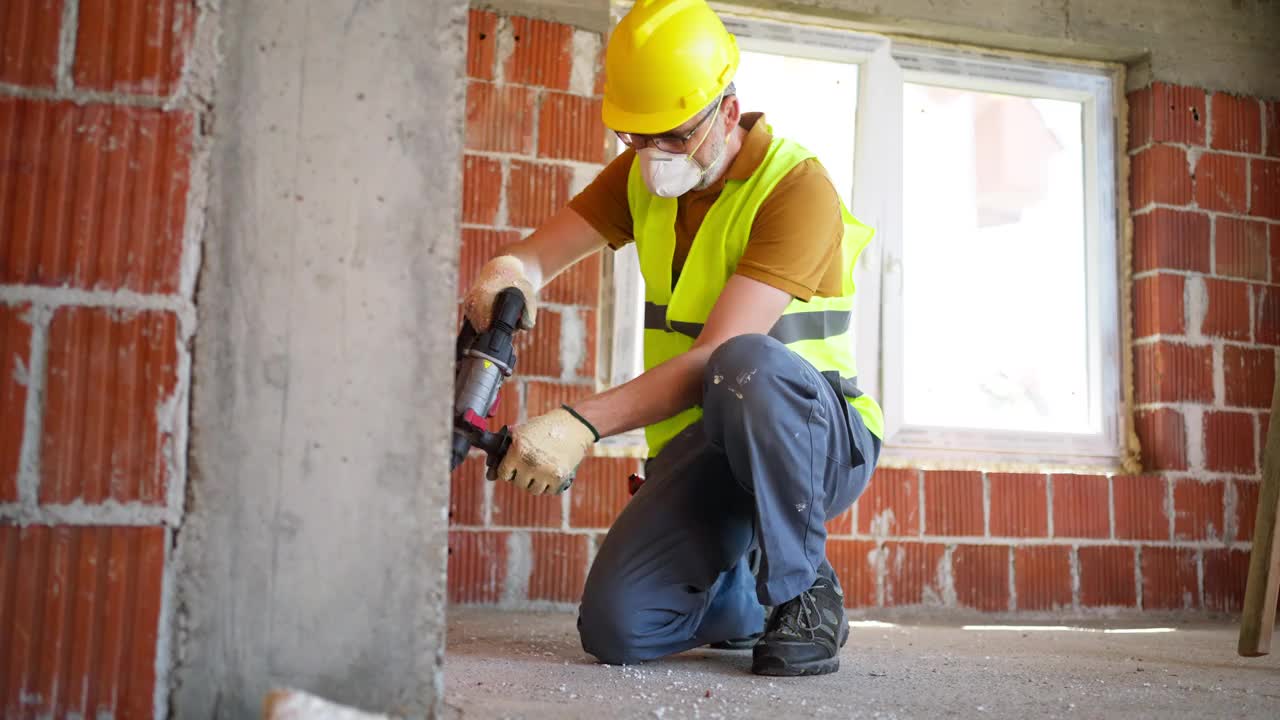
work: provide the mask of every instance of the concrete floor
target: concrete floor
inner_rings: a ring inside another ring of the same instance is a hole
[[[1071,629],[1044,629],[1061,622],[972,618],[979,625],[1033,625],[1042,629],[965,629],[963,621],[893,614],[855,622],[839,673],[816,678],[770,679],[749,674],[750,653],[701,649],[638,666],[601,666],[580,649],[571,613],[503,612],[474,608],[450,608],[446,662],[446,718],[589,718],[597,720],[632,718],[911,718],[916,717],[1009,718],[1280,718],[1280,656],[1248,659],[1235,655],[1237,628],[1228,622],[1189,622],[1156,618],[1066,623]],[[1173,628],[1172,632],[1107,633],[1103,630],[1145,629]]]

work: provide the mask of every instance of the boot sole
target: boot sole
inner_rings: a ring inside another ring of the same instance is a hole
[[[752,673],[765,676],[786,677],[814,676],[835,673],[840,669],[839,650],[835,657],[816,660],[800,663],[789,663],[779,658],[766,658],[764,662],[753,662]],[[849,637],[848,622],[842,619],[841,631],[838,644],[839,648],[843,648]]]

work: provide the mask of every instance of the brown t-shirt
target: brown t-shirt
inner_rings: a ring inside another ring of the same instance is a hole
[[[735,272],[784,291],[805,302],[817,296],[839,296],[842,290],[840,249],[844,229],[836,190],[821,163],[812,158],[801,162],[781,179],[759,209],[751,227],[748,242]],[[761,113],[744,113],[739,124],[748,131],[741,148],[724,177],[710,187],[679,196],[675,230],[676,246],[673,261],[673,281],[679,275],[702,221],[729,180],[746,180],[761,165],[772,139]],[[569,202],[570,207],[601,233],[615,250],[634,240],[633,222],[627,198],[627,179],[636,153],[629,149],[613,160],[591,184]]]

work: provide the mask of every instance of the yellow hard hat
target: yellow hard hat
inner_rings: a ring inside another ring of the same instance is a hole
[[[694,116],[718,96],[732,81],[739,64],[739,53],[735,40],[705,0],[639,0],[618,24],[608,42],[605,64],[606,73],[602,114],[604,124],[613,130],[643,134],[661,133],[674,129]]]

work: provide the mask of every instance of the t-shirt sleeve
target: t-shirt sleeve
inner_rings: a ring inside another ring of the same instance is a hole
[[[754,220],[746,248],[736,268],[736,273],[780,289],[803,301],[809,301],[814,295],[837,296],[841,293],[841,249],[844,230],[838,195],[825,170],[816,159],[808,159],[799,164],[779,182],[760,207]]]
[[[634,150],[627,149],[607,165],[592,182],[569,202],[569,206],[602,235],[614,250],[634,241],[634,226],[627,196],[628,177],[635,155]]]

